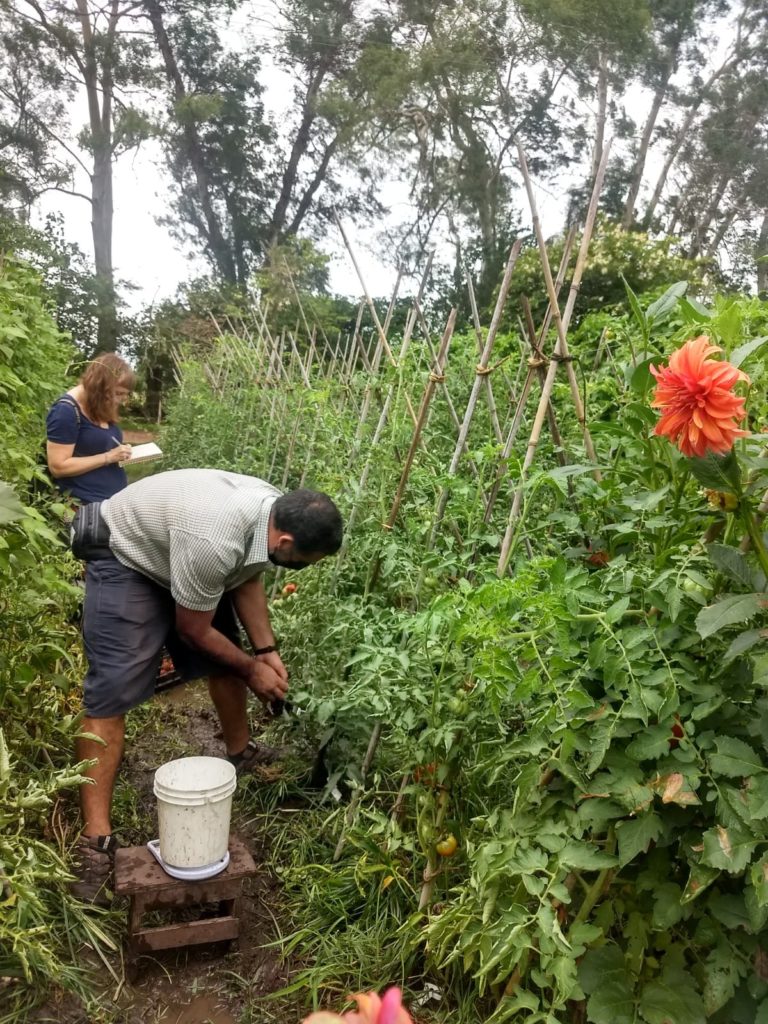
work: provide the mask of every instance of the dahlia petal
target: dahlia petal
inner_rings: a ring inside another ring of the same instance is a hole
[[[401,993],[398,988],[391,988],[382,996],[381,1009],[377,1024],[412,1024],[411,1017],[403,1007]]]
[[[344,1021],[348,1024],[377,1024],[381,1007],[381,1001],[378,995],[373,992],[356,994],[352,997],[357,1002],[358,1012],[349,1012],[344,1015]]]
[[[719,428],[714,420],[709,419],[705,419],[701,426],[701,430],[706,439],[711,442],[718,443],[722,443],[724,438],[724,434]]]

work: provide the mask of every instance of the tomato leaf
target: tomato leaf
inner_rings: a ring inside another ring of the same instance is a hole
[[[662,831],[662,821],[658,814],[651,812],[646,813],[635,819],[619,822],[616,827],[619,851],[619,866],[623,867],[631,861],[639,854],[647,852],[651,842],[657,840]]]
[[[760,755],[756,753],[750,745],[736,737],[717,737],[715,741],[717,752],[709,755],[710,766],[713,771],[730,778],[742,778],[766,772],[766,768]]]
[[[762,640],[768,639],[768,629],[753,629],[742,632],[732,641],[723,658],[723,663],[727,665],[732,661],[749,651],[753,647]]]
[[[714,566],[735,582],[746,587],[753,587],[753,573],[744,555],[736,548],[726,545],[712,543],[707,546],[707,552]]]
[[[632,991],[627,981],[615,979],[605,981],[598,990],[589,997],[587,1004],[587,1016],[591,1024],[632,1024],[635,1020],[635,1005]]]
[[[661,979],[651,982],[644,987],[640,1002],[640,1011],[649,1024],[704,1024],[706,1018],[703,1002],[695,987],[690,974],[679,967],[675,967],[664,971]]]
[[[697,615],[695,624],[701,638],[705,639],[730,625],[747,621],[760,611],[766,599],[765,595],[757,593],[737,595],[728,595],[715,603],[702,609]]]
[[[0,525],[8,524],[19,520],[23,518],[27,515],[27,511],[18,498],[14,490],[6,483],[0,481]]]
[[[718,825],[704,833],[703,844],[702,863],[714,868],[725,870],[732,874],[738,874],[747,866],[757,845],[757,841],[749,834],[735,827],[726,828]]]

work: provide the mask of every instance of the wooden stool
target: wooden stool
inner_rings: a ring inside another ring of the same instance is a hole
[[[230,861],[226,869],[215,877],[199,881],[186,881],[173,878],[165,873],[146,846],[117,849],[115,860],[115,895],[130,897],[127,942],[127,965],[134,966],[139,955],[168,949],[222,941],[237,941],[240,925],[238,910],[244,880],[257,872],[255,862],[241,840],[232,836],[229,843]],[[218,904],[219,915],[153,927],[142,927],[142,917],[150,911],[189,908],[204,904]]]

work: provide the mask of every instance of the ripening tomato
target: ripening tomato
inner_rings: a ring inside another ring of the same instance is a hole
[[[287,583],[282,589],[282,596],[287,597],[293,594],[297,591],[297,585],[293,583]]]
[[[598,550],[589,554],[586,559],[589,564],[597,568],[605,567],[611,560],[610,554],[604,550]]]
[[[436,761],[431,763],[417,766],[413,772],[415,782],[420,782],[426,780],[433,782],[437,767]]]
[[[458,843],[454,835],[451,833],[439,842],[436,845],[436,852],[442,857],[448,858],[453,856],[456,852],[458,848]]]
[[[679,742],[686,734],[679,716],[676,713],[672,728],[672,735],[669,740],[669,749],[675,749],[679,746]]]

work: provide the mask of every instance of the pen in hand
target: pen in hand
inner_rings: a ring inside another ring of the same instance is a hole
[[[113,446],[121,446],[125,445],[126,447],[131,448],[122,441],[114,437],[114,435],[110,435],[110,439]],[[126,459],[121,459],[119,463],[121,466],[125,462],[130,460],[130,453]]]

